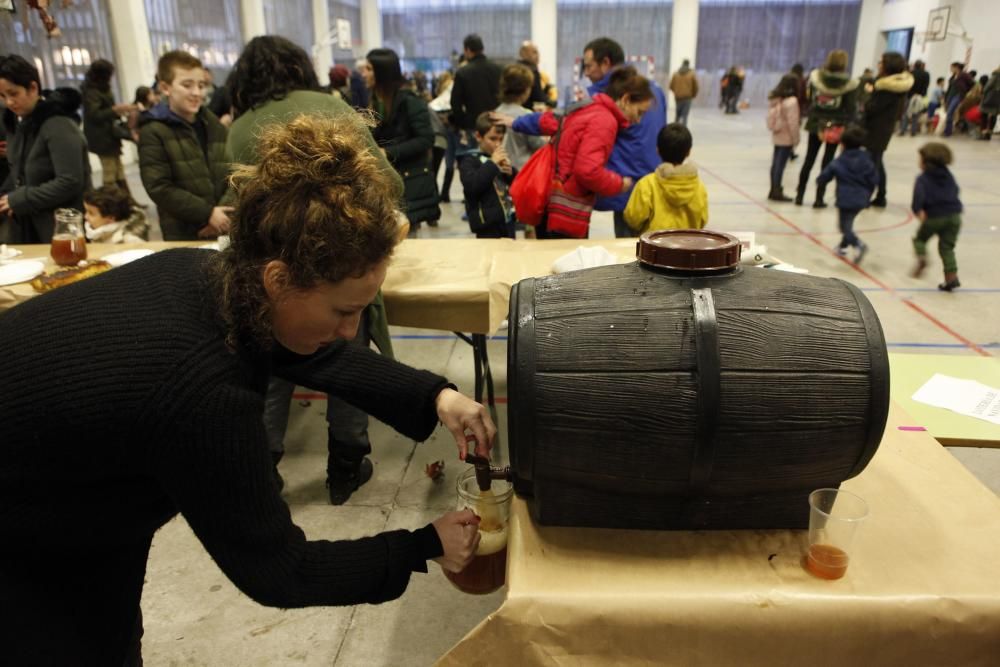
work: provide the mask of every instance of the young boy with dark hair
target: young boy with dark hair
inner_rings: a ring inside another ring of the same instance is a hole
[[[474,135],[478,143],[478,148],[459,154],[459,172],[464,191],[466,210],[470,228],[477,238],[515,238],[513,203],[510,196],[510,186],[516,173],[503,146],[506,128],[491,121],[489,112],[483,112],[476,119]]]
[[[868,207],[872,194],[878,183],[878,171],[871,156],[864,147],[867,138],[864,130],[857,126],[851,126],[844,131],[841,137],[842,153],[821,172],[816,182],[821,188],[835,178],[837,179],[836,200],[839,216],[839,226],[843,237],[835,250],[840,257],[846,257],[847,247],[856,248],[853,263],[859,264],[867,251],[867,245],[862,242],[853,231],[854,221],[860,211]]]
[[[706,225],[708,217],[708,202],[707,191],[698,174],[697,167],[688,159],[694,141],[687,127],[680,123],[671,123],[662,128],[657,137],[657,149],[662,162],[652,174],[648,174],[639,180],[631,194],[624,212],[625,222],[636,232],[667,229],[701,229]]]
[[[141,210],[132,206],[130,193],[112,185],[89,191],[84,194],[85,224],[86,236],[89,241],[97,243],[136,243],[148,241],[149,227],[144,214]]]
[[[961,224],[962,203],[959,198],[959,187],[947,166],[953,161],[952,153],[947,145],[939,142],[930,142],[919,149],[921,174],[916,178],[911,209],[922,223],[913,240],[913,244],[917,257],[917,264],[913,272],[913,277],[920,277],[928,265],[926,257],[926,243],[934,235],[938,235],[938,251],[943,263],[944,281],[938,286],[941,291],[950,291],[961,286],[958,278],[955,248]]]
[[[226,153],[226,129],[212,112],[204,106],[206,81],[204,68],[198,59],[183,51],[171,51],[160,57],[158,64],[158,82],[164,101],[146,113],[141,120],[139,151],[140,174],[145,188],[157,207],[164,240],[195,240],[201,238],[213,238],[229,233],[228,207],[219,206],[226,192],[229,163]]]

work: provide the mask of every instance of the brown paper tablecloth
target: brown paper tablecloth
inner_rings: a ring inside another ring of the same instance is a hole
[[[806,531],[647,532],[541,527],[530,521],[524,502],[515,499],[509,548],[507,600],[438,662],[443,666],[618,665],[987,665],[1000,665],[1000,501],[926,433],[899,431],[912,419],[894,404],[881,447],[866,471],[843,486],[867,499],[871,514],[859,531],[846,578],[830,582],[811,577],[801,566]]]
[[[507,315],[510,286],[523,278],[550,274],[553,261],[581,245],[606,247],[624,263],[634,258],[635,239],[609,240],[514,241],[507,239],[472,239],[408,239],[397,248],[382,289],[389,323],[400,326],[484,334],[495,332]],[[131,245],[88,244],[89,258],[99,258],[111,253],[136,248],[164,249],[205,245],[205,242],[151,242]],[[37,295],[28,283],[0,287],[0,311]],[[48,245],[18,246],[25,254],[18,259],[38,258],[45,259],[49,268],[53,268]]]

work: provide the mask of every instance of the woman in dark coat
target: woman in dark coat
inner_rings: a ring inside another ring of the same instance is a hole
[[[79,120],[76,111],[80,104],[79,91],[67,88],[42,92],[38,70],[19,55],[0,57],[0,98],[6,107],[3,117],[7,138],[7,158],[11,171],[0,187],[0,217],[9,217],[12,222],[9,241],[13,243],[50,243],[53,234],[55,209],[67,207],[83,210],[83,192],[90,187],[90,169],[86,142],[78,126]]]
[[[102,181],[104,186],[116,186],[129,193],[121,157],[122,138],[130,134],[127,127],[122,126],[119,134],[116,125],[124,115],[129,114],[136,106],[128,104],[115,104],[111,89],[110,82],[115,70],[114,64],[106,60],[100,59],[93,62],[87,72],[81,91],[83,95],[83,127],[89,150],[98,155],[102,168]]]
[[[422,221],[436,227],[440,218],[439,197],[435,175],[432,169],[432,154],[434,135],[428,105],[410,89],[406,88],[397,54],[389,49],[374,49],[365,56],[370,66],[363,73],[371,80],[366,82],[372,90],[371,107],[381,120],[373,132],[374,137],[390,162],[403,179],[406,213],[411,225],[411,233],[415,232]]]
[[[886,52],[879,63],[878,76],[874,83],[874,89],[865,106],[863,122],[867,133],[867,148],[871,155],[879,175],[879,181],[874,199],[870,205],[877,207],[886,207],[886,175],[883,163],[883,155],[888,146],[904,108],[907,94],[913,85],[913,76],[908,72],[905,58],[897,52]]]
[[[805,128],[808,134],[807,152],[801,170],[795,201],[795,205],[802,205],[811,170],[822,146],[824,151],[821,163],[821,170],[827,166],[834,158],[839,140],[826,142],[821,135],[827,130],[842,129],[853,121],[857,107],[859,80],[851,78],[847,71],[848,55],[843,49],[829,52],[824,66],[811,72],[808,81],[809,108]],[[816,197],[813,208],[825,208],[825,185],[817,185]]]

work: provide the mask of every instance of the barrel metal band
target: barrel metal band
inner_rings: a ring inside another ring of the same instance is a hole
[[[697,382],[698,394],[695,448],[690,477],[690,489],[692,493],[700,493],[706,488],[711,476],[715,455],[715,437],[720,409],[721,387],[721,362],[717,320],[713,296],[710,288],[691,289],[694,318],[695,343],[697,356]]]

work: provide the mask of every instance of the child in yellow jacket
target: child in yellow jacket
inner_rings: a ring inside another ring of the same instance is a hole
[[[685,162],[690,153],[693,141],[690,131],[683,124],[673,123],[662,128],[657,138],[657,150],[663,162],[654,173],[644,176],[634,188],[624,212],[625,221],[636,232],[669,229],[701,229],[706,225],[708,217],[708,203],[707,190],[699,177],[697,168],[693,163]]]

